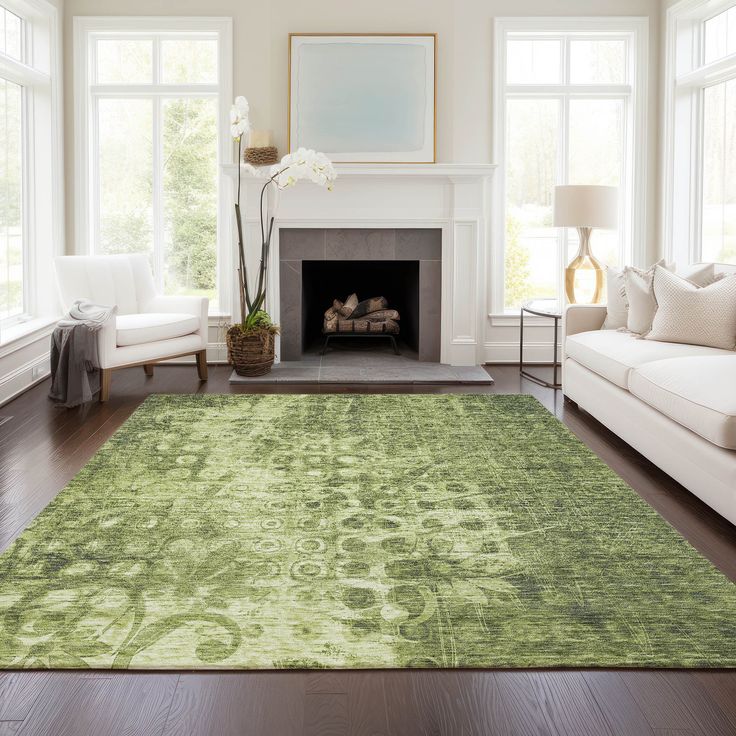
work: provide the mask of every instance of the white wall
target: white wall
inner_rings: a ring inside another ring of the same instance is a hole
[[[438,160],[444,162],[493,163],[492,97],[493,21],[496,16],[542,15],[549,16],[633,15],[649,17],[650,34],[647,178],[648,251],[651,262],[658,256],[657,180],[659,113],[658,99],[660,0],[374,0],[362,3],[340,0],[124,0],[66,0],[65,17],[66,147],[66,216],[67,252],[74,252],[74,205],[72,63],[72,17],[78,15],[134,15],[231,16],[234,22],[234,91],[249,98],[254,127],[272,130],[280,152],[285,152],[287,135],[288,73],[288,32],[438,32]],[[489,319],[486,329],[487,360],[517,360],[518,327],[492,325]],[[530,357],[549,361],[551,330],[541,327],[529,329]]]

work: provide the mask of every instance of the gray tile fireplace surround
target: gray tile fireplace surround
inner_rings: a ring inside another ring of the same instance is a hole
[[[440,229],[339,229],[327,228],[311,229],[283,228],[279,231],[281,356],[282,361],[302,361],[303,346],[302,289],[302,261],[419,261],[419,321],[418,360],[426,362],[440,362],[441,300],[441,242],[442,234]]]

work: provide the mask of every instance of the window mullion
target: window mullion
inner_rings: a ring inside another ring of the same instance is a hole
[[[726,229],[726,210],[727,188],[727,173],[728,151],[728,85],[724,82],[723,101],[723,132],[722,145],[724,159],[722,163],[721,182],[721,252],[724,252]]]
[[[635,122],[633,114],[633,100],[628,97],[622,98],[623,114],[622,126],[624,138],[622,150],[621,167],[619,173],[620,186],[618,244],[619,262],[622,266],[627,265],[633,258],[633,252],[627,252],[625,243],[632,240],[625,235],[633,231],[633,205],[631,194],[634,190],[633,181],[634,172],[632,163],[633,161]],[[635,264],[642,266],[646,264]]]
[[[89,149],[91,156],[89,171],[90,175],[90,182],[88,195],[92,205],[92,220],[88,235],[91,239],[89,246],[89,252],[93,254],[102,250],[101,233],[101,197],[99,167],[100,153],[99,114],[99,98],[91,97],[90,144]]]
[[[34,201],[35,179],[32,172],[35,172],[34,151],[33,147],[35,122],[32,110],[32,91],[25,87],[21,87],[21,129],[22,133],[21,150],[22,183],[21,194],[21,213],[22,241],[21,245],[22,259],[22,296],[23,312],[27,317],[35,311],[33,301],[35,294],[31,295],[29,287],[32,283],[33,266],[30,261],[35,242],[34,219],[34,213],[32,207]]]
[[[558,183],[563,184],[568,184],[569,172],[570,140],[569,134],[570,106],[570,97],[566,95],[560,98],[560,136],[559,140],[560,154],[558,158]],[[558,258],[557,279],[558,298],[561,304],[565,304],[564,279],[564,273],[567,262],[568,240],[568,228],[557,228],[558,238]],[[569,57],[567,51],[565,57]]]
[[[690,233],[688,254],[692,263],[700,261],[702,256],[702,236],[704,177],[704,89],[700,88],[692,96],[691,125],[691,151],[690,155],[691,165],[691,172],[696,175],[690,177]]]
[[[153,199],[152,203],[153,211],[153,242],[154,274],[160,293],[164,288],[164,238],[163,205],[163,137],[161,120],[164,98],[158,97],[152,100],[153,108],[153,131],[152,135],[153,145],[152,157],[153,161]]]
[[[10,181],[9,177],[3,185],[6,190],[4,198],[5,202],[5,207],[4,218],[5,224],[4,228],[5,242],[5,271],[4,278],[6,283],[10,283],[10,270],[9,245],[10,228],[9,224],[10,220],[9,214],[10,200]],[[9,108],[7,82],[5,82],[3,92],[3,105],[4,119],[3,123],[6,138],[9,126],[8,113]],[[3,153],[5,161],[4,164],[5,171],[9,171],[9,148],[7,142]],[[7,303],[0,305],[4,311],[9,310],[10,302],[9,291],[8,289],[6,298]]]
[[[161,78],[161,37],[157,35],[153,37],[152,46],[153,81],[154,85],[159,85]]]

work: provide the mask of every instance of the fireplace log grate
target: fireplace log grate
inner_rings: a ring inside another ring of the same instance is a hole
[[[390,340],[393,350],[395,355],[401,355],[396,342],[394,335],[390,333],[364,333],[356,332],[334,332],[330,333],[325,333],[325,340],[320,355],[326,355],[330,340],[334,338],[386,338]]]

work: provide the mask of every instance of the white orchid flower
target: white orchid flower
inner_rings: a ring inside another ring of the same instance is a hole
[[[287,188],[295,185],[299,180],[307,179],[321,186],[326,186],[328,190],[332,190],[332,184],[337,177],[336,172],[330,160],[322,153],[311,149],[299,148],[298,150],[284,156],[279,164],[272,167],[271,175],[279,188]]]
[[[230,116],[231,128],[231,134],[234,139],[238,140],[250,130],[249,111],[249,104],[246,98],[242,96],[237,96],[231,108]]]

